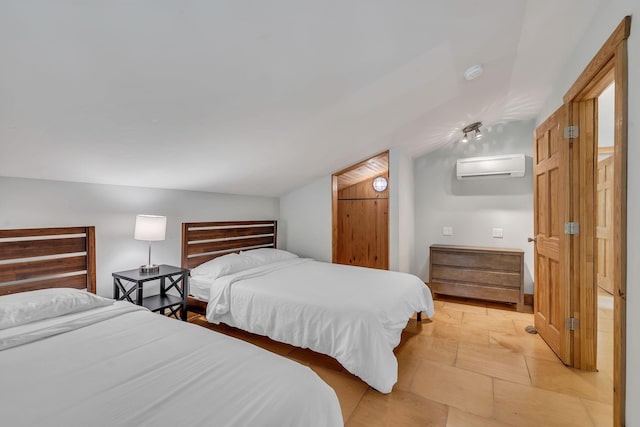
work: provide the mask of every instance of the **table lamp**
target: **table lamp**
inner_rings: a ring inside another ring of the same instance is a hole
[[[159,273],[159,266],[151,263],[151,242],[165,240],[166,230],[166,216],[146,215],[137,215],[135,225],[134,238],[137,240],[145,240],[149,242],[148,257],[148,264],[140,266],[139,271],[142,273]]]

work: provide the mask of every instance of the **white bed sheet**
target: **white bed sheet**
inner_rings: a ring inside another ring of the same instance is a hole
[[[268,336],[272,339],[332,356],[348,370],[379,391],[388,394],[397,380],[398,368],[393,349],[399,344],[402,332],[414,312],[421,311],[431,317],[435,311],[429,288],[416,276],[404,273],[325,263],[307,259],[295,259],[270,264],[219,278],[211,282],[207,318],[212,323],[222,322],[250,332]]]
[[[0,344],[7,347],[0,352],[0,401],[2,425],[21,426],[170,426],[343,426],[342,418],[335,392],[308,368],[249,344],[199,327],[162,316],[125,302],[118,302],[112,306],[1,331]]]

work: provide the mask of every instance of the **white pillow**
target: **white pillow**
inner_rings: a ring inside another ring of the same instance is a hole
[[[234,253],[224,255],[204,263],[197,267],[191,270],[191,276],[205,276],[213,279],[245,270],[261,265],[259,261],[253,258]]]
[[[116,302],[112,299],[104,298],[83,290],[68,288],[51,288],[47,289],[4,295],[0,297],[0,330],[41,320],[84,311],[110,305]]]
[[[288,260],[298,258],[298,255],[292,253],[287,251],[273,248],[258,248],[260,249],[255,249],[241,252],[240,254],[249,257],[253,258],[261,262],[261,264],[267,264],[275,262]]]

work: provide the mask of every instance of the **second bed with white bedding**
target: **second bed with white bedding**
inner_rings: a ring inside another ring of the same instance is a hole
[[[207,318],[212,323],[223,323],[282,342],[332,356],[348,370],[362,379],[380,392],[389,393],[397,380],[398,368],[393,349],[399,344],[402,331],[415,312],[425,312],[430,318],[434,312],[433,302],[429,288],[417,277],[409,274],[319,262],[308,259],[296,258],[256,267],[212,280],[202,276],[194,276],[191,281],[191,293],[202,299],[208,299]]]
[[[331,427],[342,425],[339,403],[333,390],[308,368],[244,342],[192,325],[165,317],[125,302],[117,302],[113,305],[0,330],[0,362],[2,426],[144,426],[148,425],[211,426],[304,426]]]

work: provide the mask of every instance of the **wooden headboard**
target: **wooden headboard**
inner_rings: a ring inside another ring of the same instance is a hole
[[[0,230],[0,295],[56,287],[68,287],[82,289],[95,293],[96,287],[95,240],[95,227],[68,227]]]
[[[182,223],[182,267],[190,269],[219,256],[234,252],[257,248],[275,248],[277,239],[277,220],[265,220],[263,221],[238,221]]]

